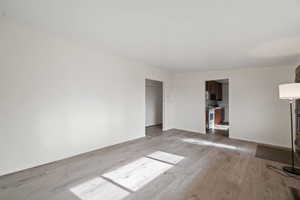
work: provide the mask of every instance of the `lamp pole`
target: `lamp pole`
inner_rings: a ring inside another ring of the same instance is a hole
[[[279,87],[279,95],[280,99],[282,99],[289,100],[290,108],[291,136],[291,148],[292,146],[291,153],[291,166],[287,166],[283,167],[283,171],[293,174],[298,175],[300,175],[300,169],[295,167],[294,154],[294,134],[293,113],[293,104],[296,99],[300,99],[300,83],[288,83],[284,84],[280,84]]]
[[[286,172],[297,175],[300,175],[300,169],[296,168],[295,169],[294,156],[294,136],[293,125],[294,127],[293,120],[293,104],[294,100],[292,99],[289,100],[290,109],[290,113],[291,129],[291,141],[292,147],[291,151],[292,167],[283,167],[283,170]]]
[[[292,166],[293,170],[295,170],[294,163],[294,140],[293,125],[294,127],[293,122],[293,100],[291,100],[289,101],[290,107],[290,111],[291,127],[291,139],[292,149],[291,154],[292,162]]]

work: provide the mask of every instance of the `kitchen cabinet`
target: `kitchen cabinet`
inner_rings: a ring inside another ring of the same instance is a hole
[[[206,84],[206,90],[208,93],[208,100],[214,100],[221,101],[222,99],[222,83],[220,83],[216,81],[207,81]]]
[[[223,113],[224,109],[222,108],[216,108],[215,111],[215,124],[221,124],[223,120]]]

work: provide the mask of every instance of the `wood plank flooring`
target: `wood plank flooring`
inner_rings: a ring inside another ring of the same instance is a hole
[[[268,168],[267,165],[282,167],[280,163],[255,158],[256,144],[227,138],[222,136],[197,134],[178,130],[170,130],[153,137],[147,137],[102,149],[61,161],[6,176],[0,177],[0,200],[81,200],[70,189],[78,186],[133,162],[157,151],[183,156],[184,158],[171,168],[141,188],[136,191],[129,191],[124,200],[191,200],[264,200],[268,199],[285,200],[299,199],[300,180],[282,175]],[[189,143],[190,139],[200,141],[195,143]]]

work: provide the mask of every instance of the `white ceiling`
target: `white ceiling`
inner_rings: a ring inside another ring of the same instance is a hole
[[[210,70],[231,68],[290,65],[296,65],[300,63],[300,0],[179,0],[0,0],[0,8],[3,14],[40,27],[46,30],[96,45],[116,54],[156,66],[171,69],[183,71],[200,70]]]

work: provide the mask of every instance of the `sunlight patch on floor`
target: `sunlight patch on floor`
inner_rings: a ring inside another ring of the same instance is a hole
[[[177,155],[173,154],[160,151],[157,151],[149,155],[147,155],[147,157],[156,159],[162,161],[173,164],[177,164],[178,163],[185,158],[182,156]]]
[[[144,157],[133,162],[128,164],[111,172],[103,174],[102,176],[128,189],[134,191],[136,191],[141,188],[154,179],[168,170],[174,166],[169,164],[168,164],[148,158]]]
[[[238,148],[235,146],[219,143],[203,140],[198,139],[184,138],[186,139],[182,139],[182,141],[193,144],[201,145],[210,146],[222,148],[230,149],[234,150]]]
[[[138,190],[159,176],[164,173],[185,158],[185,157],[174,154],[164,152],[160,151],[155,152],[130,163],[117,169],[110,172],[104,174],[100,177],[98,177],[71,188],[70,191],[82,200],[97,200],[101,199],[110,200],[120,200],[128,196],[132,191],[136,191]]]
[[[124,198],[130,194],[129,192],[117,186],[102,178],[98,177],[83,183],[70,189],[70,191],[82,200],[98,200],[102,199],[109,200],[120,200]]]

